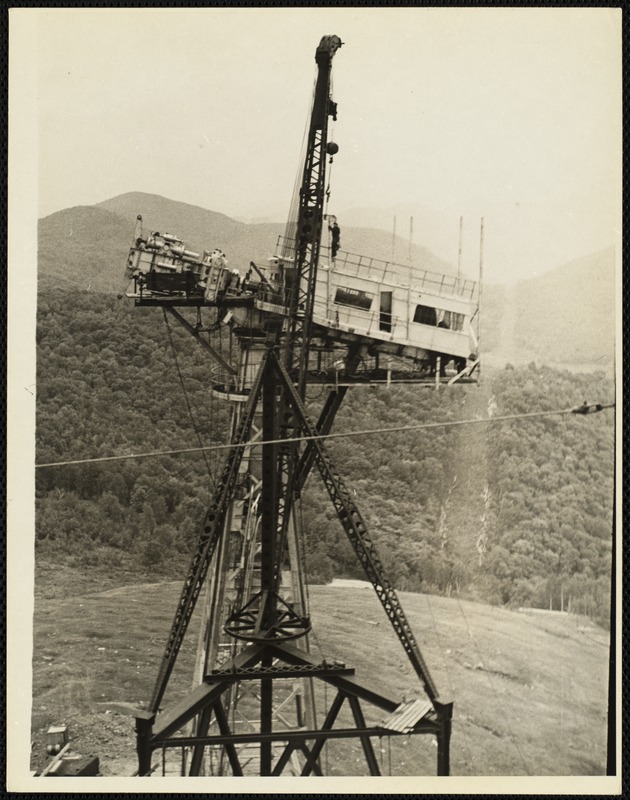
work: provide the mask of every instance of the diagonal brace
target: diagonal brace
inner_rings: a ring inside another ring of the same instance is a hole
[[[180,313],[170,306],[163,306],[164,312],[169,312],[210,354],[221,366],[225,370],[232,375],[236,375],[236,371],[221,355],[217,350],[210,345],[208,341],[201,336],[200,332],[193,327]]]

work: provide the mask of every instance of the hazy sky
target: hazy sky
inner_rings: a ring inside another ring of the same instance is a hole
[[[331,174],[332,202],[335,211],[362,206],[422,205],[459,214],[480,215],[511,207],[561,208],[613,241],[620,196],[621,62],[619,10],[562,8],[434,9],[297,9],[24,9],[37,48],[38,210],[40,217],[73,205],[92,204],[127,191],[152,192],[238,217],[285,218],[290,202],[315,75],[314,51],[322,34],[337,33],[345,43],[334,58],[334,97],[340,109],[332,134],[341,147]]]

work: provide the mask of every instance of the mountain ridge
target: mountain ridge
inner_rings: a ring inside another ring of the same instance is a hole
[[[57,282],[84,284],[84,264],[78,263],[80,258],[94,265],[92,288],[111,292],[113,285],[120,283],[128,248],[131,243],[137,216],[142,215],[145,229],[167,231],[181,238],[194,249],[200,250],[220,247],[234,266],[246,267],[251,260],[264,261],[276,251],[277,240],[285,231],[285,223],[241,223],[219,212],[145,193],[131,192],[108,199],[92,206],[78,206],[58,211],[39,220],[40,253],[39,266],[45,285],[52,274]],[[363,228],[344,227],[342,233],[342,249],[391,261],[391,237],[384,232]],[[452,274],[454,268],[421,245],[417,245],[412,249],[413,260],[429,271]],[[80,237],[69,243],[67,236],[68,230],[79,231],[83,238],[84,252],[80,253]],[[102,220],[108,235],[100,235],[98,213],[105,215]],[[100,253],[93,248],[94,241],[99,241]],[[90,222],[94,226],[93,233],[87,229]]]
[[[276,243],[285,230],[284,223],[243,223],[217,211],[143,192],[129,192],[90,206],[77,206],[48,215],[39,221],[39,287],[44,290],[55,286],[120,294],[125,289],[124,268],[138,213],[142,215],[145,229],[167,231],[178,236],[197,251],[219,247],[225,251],[232,266],[245,267],[252,260],[262,263],[276,251]],[[613,247],[607,247],[513,284],[485,284],[483,289],[481,322],[482,351],[497,365],[508,362],[521,363],[538,359],[557,364],[592,365],[600,368],[613,363],[615,329],[616,255]],[[341,249],[392,262],[392,250],[409,253],[409,243],[382,230],[360,227],[342,226]],[[446,274],[454,274],[455,268],[422,245],[412,244],[412,263],[419,268]]]

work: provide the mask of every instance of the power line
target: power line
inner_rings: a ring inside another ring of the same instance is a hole
[[[235,447],[246,447],[307,441],[360,436],[387,433],[421,430],[477,424],[483,424],[573,414],[582,414],[593,413],[615,407],[615,403],[607,404],[585,404],[581,406],[567,409],[490,417],[428,423],[423,424],[331,433],[282,439],[249,441],[238,444],[231,443],[142,453],[108,456],[35,464],[35,469],[72,465],[176,455],[231,449]]]

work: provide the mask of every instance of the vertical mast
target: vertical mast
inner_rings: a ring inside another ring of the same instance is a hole
[[[392,261],[395,260],[396,237],[396,227],[397,219],[395,215],[393,218],[392,245]]]
[[[460,216],[459,235],[458,255],[457,278],[457,288],[459,289],[461,278],[461,267],[462,251],[463,229],[463,216]]]
[[[484,244],[484,218],[482,217],[480,221],[480,245],[479,268],[478,293],[477,320],[477,353],[479,358],[480,352],[481,308],[483,277],[483,266]],[[480,379],[481,363],[479,359],[479,364],[478,369]]]
[[[283,349],[283,362],[291,374],[296,372],[300,394],[304,394],[317,266],[319,254],[325,195],[326,156],[337,152],[337,146],[327,142],[328,118],[336,119],[336,105],[330,96],[330,82],[333,56],[342,43],[339,37],[331,35],[323,37],[316,51],[315,57],[318,69],[302,179],[299,194],[299,206],[295,237],[295,266],[289,291],[289,314],[288,327]]]

